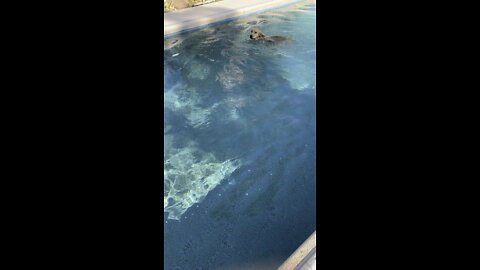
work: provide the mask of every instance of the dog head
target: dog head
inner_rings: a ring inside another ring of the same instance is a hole
[[[250,35],[250,39],[257,40],[261,40],[265,38],[265,35],[257,28],[253,28],[251,31]]]

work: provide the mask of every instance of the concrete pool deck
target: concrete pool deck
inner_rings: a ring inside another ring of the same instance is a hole
[[[222,1],[166,13],[164,13],[164,36],[171,35],[184,31],[191,30],[219,22],[270,9],[284,6],[304,1],[305,0],[241,0],[224,0]]]
[[[311,270],[316,269],[316,230],[283,264],[277,270]]]

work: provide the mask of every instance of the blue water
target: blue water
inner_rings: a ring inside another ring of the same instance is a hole
[[[165,269],[276,269],[315,229],[316,145],[315,112],[316,89],[315,76],[316,55],[315,40],[315,1],[306,1],[296,5],[247,17],[242,19],[165,39],[164,132],[164,175]],[[251,41],[248,36],[252,27],[260,28],[265,34],[290,36],[294,42],[271,44]]]

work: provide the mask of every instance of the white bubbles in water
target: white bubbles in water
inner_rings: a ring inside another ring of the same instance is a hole
[[[218,36],[214,35],[209,35],[211,36],[207,36],[204,40],[200,42],[200,44],[205,45],[207,45],[220,41],[220,38]]]

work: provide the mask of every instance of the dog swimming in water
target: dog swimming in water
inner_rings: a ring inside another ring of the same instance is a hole
[[[277,42],[290,41],[291,41],[291,39],[287,37],[283,36],[268,36],[266,35],[257,28],[253,28],[250,32],[250,39],[257,41]]]

